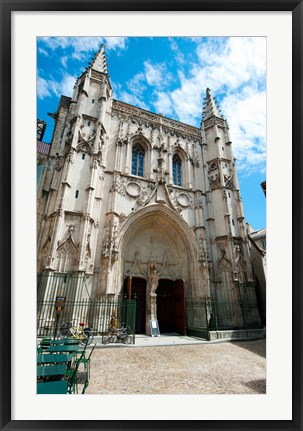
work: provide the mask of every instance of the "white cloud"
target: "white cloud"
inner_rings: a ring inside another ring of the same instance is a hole
[[[147,82],[150,86],[154,86],[158,87],[162,81],[163,80],[162,75],[163,70],[163,66],[159,65],[153,66],[150,62],[146,61],[145,63],[144,61],[145,73],[145,77]]]
[[[136,95],[138,96],[142,96],[143,93],[146,89],[147,88],[145,84],[144,85],[145,80],[145,76],[144,73],[140,72],[139,71],[129,82],[128,80],[127,85],[130,91]]]
[[[75,76],[65,73],[60,81],[52,79],[47,80],[41,77],[37,77],[37,92],[38,98],[43,99],[46,97],[51,97],[54,95],[58,97],[62,95],[71,97],[76,80]]]
[[[44,79],[43,78],[38,76],[37,81],[37,95],[39,99],[43,99],[46,97],[50,97],[51,95],[50,91],[49,90],[48,82]]]
[[[125,91],[123,91],[119,93],[119,100],[120,100],[126,103],[139,107],[144,109],[149,110],[149,107],[138,97]]]
[[[190,124],[195,124],[201,116],[202,112],[202,100],[201,93],[203,89],[203,84],[195,79],[187,79],[183,72],[179,72],[179,76],[180,86],[175,90],[171,92],[170,96],[172,100],[173,109],[178,119],[183,122]]]
[[[47,51],[40,47],[39,49],[38,47],[38,52],[43,55],[45,56],[49,56],[49,53]]]
[[[126,49],[126,42],[127,38],[125,37],[105,37],[102,39],[104,39],[106,46],[106,50],[111,50],[111,49],[115,51],[118,50],[122,50]]]
[[[72,49],[72,54],[73,58],[79,59],[83,60],[83,54],[93,51],[94,52],[98,51],[102,43],[105,43],[106,47],[106,50],[122,50],[126,49],[126,37],[60,37],[39,37],[39,42],[44,44],[44,48],[47,48],[53,51],[59,48],[65,49],[70,48]]]
[[[165,94],[158,91],[152,93],[148,87],[153,87],[156,89],[161,89],[168,86],[172,79],[172,74],[168,72],[165,63],[150,64],[152,63],[149,61],[144,61],[144,72],[140,71],[140,72],[133,76],[133,78],[126,83],[127,87],[138,100],[142,100],[146,91],[149,90],[149,95],[154,94],[157,98],[156,102],[153,103],[157,110],[164,102]],[[166,100],[166,106],[168,109],[168,100]],[[128,92],[128,99],[130,96]]]
[[[172,106],[172,102],[171,98],[169,94],[165,92],[155,92],[154,95],[158,98],[152,103],[155,107],[157,112],[167,116],[171,115],[173,111]]]
[[[170,47],[172,51],[177,51],[178,49],[178,45],[175,38],[171,37],[169,38],[168,38],[170,42]]]
[[[60,58],[60,60],[61,64],[65,67],[67,67],[67,63],[68,57],[66,56],[64,56]]]
[[[60,83],[59,90],[60,88],[60,93],[63,95],[71,97],[73,92],[73,88],[75,84],[77,78],[75,76],[67,74],[64,74],[62,81]]]
[[[201,64],[196,64],[195,71],[200,77],[206,79],[212,90],[219,90],[224,87],[228,87],[230,90],[259,79],[265,80],[266,58],[266,39],[259,37],[252,38],[242,37],[233,37],[226,39],[218,38],[209,43],[201,43],[197,49],[197,54]],[[199,68],[202,64],[203,68]]]
[[[157,88],[161,88],[165,87],[170,84],[170,83],[173,79],[173,75],[168,71],[165,63],[159,63],[153,64],[152,65],[150,61],[145,61],[144,64],[144,69],[145,77],[146,81],[149,86],[153,86]]]
[[[177,63],[181,65],[185,64],[185,57],[183,53],[181,51],[177,42],[175,38],[169,38],[170,43],[170,47],[174,54],[174,59]]]
[[[177,88],[169,93],[156,91],[157,99],[154,105],[158,111],[162,110],[165,115],[170,114],[172,110],[175,117],[181,121],[198,126],[199,127],[202,109],[202,101],[207,87],[211,88],[212,94],[220,99],[220,106],[230,125],[230,132],[233,143],[234,152],[239,161],[239,170],[246,174],[256,170],[264,172],[266,160],[266,106],[265,80],[266,74],[266,38],[256,38],[234,37],[229,38],[197,39],[197,53],[198,61],[190,66],[186,74],[179,72],[178,76],[179,84]],[[175,44],[172,49],[177,49]]]
[[[247,174],[257,171],[264,172],[266,163],[266,95],[265,91],[257,93],[252,90],[248,91],[241,97],[235,94],[226,97],[222,103],[222,107],[229,121],[231,139],[233,143],[233,149],[235,156],[239,161],[238,168],[240,173]]]
[[[61,48],[65,49],[71,47],[76,51],[85,51],[98,50],[102,42],[102,38],[98,37],[41,37],[38,42],[44,42],[45,46],[52,50],[57,50],[55,49]]]

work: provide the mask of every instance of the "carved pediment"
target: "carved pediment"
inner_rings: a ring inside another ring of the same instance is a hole
[[[81,141],[77,146],[76,150],[78,151],[76,152],[81,152],[91,154],[93,149],[92,150],[92,146],[89,143],[85,141]]]

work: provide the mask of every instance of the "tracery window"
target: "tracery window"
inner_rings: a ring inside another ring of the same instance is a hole
[[[180,158],[176,153],[173,157],[173,162],[172,160],[173,168],[173,181],[175,185],[181,186],[182,184],[182,162]]]
[[[132,175],[140,176],[143,177],[144,175],[144,161],[145,153],[144,149],[141,144],[137,143],[133,145],[132,152]]]

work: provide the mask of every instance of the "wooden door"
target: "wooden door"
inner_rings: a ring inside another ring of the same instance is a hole
[[[172,280],[163,279],[159,281],[159,285],[157,291],[157,318],[158,320],[160,333],[164,333],[175,332],[181,334],[185,334],[185,314],[184,291],[184,284],[183,280],[172,281]]]
[[[175,332],[175,327],[174,323],[175,315],[175,306],[174,299],[173,286],[174,282],[172,280],[160,279],[158,287],[156,291],[157,297],[157,321],[158,319],[160,333]]]
[[[146,325],[146,279],[133,277],[132,280],[132,297],[136,299],[137,303],[136,308],[136,333],[146,333],[145,323]]]

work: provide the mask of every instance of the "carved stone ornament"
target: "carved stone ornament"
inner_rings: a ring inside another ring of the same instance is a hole
[[[64,163],[64,159],[62,157],[58,156],[57,157],[57,158],[55,166],[55,170],[60,171],[62,168]]]
[[[246,271],[246,263],[244,259],[243,258],[242,251],[239,245],[240,244],[236,244],[234,248],[235,266],[235,272],[237,275]]]
[[[185,193],[179,193],[176,197],[178,203],[181,207],[186,208],[190,206],[190,200],[189,196]]]
[[[240,203],[242,200],[242,199],[240,195],[240,191],[238,190],[236,190],[236,198]]]
[[[63,241],[58,241],[58,249],[64,245],[68,241],[70,241],[74,246],[77,251],[78,251],[78,242],[76,241],[75,234],[75,225],[73,224],[69,224],[68,227],[67,231],[62,240]]]
[[[174,195],[170,197],[170,200],[171,204],[175,210],[179,213],[181,213],[183,209],[183,208],[179,203],[177,198],[176,195]]]
[[[209,172],[214,170],[218,169],[218,165],[217,162],[211,162],[208,167],[208,170]]]
[[[111,185],[110,192],[117,192],[123,196],[125,195],[125,181],[123,180],[122,179],[120,175],[117,175],[115,174]]]
[[[207,249],[203,248],[199,250],[199,260],[200,266],[204,267],[208,267],[208,263],[209,257]]]
[[[128,216],[123,213],[121,213],[119,217],[120,223],[121,225],[126,221],[127,217]]]
[[[137,197],[141,194],[142,190],[142,188],[140,184],[138,182],[134,181],[129,181],[126,186],[125,189],[127,194],[132,197],[136,198]]]
[[[69,163],[73,164],[75,161],[74,155],[74,151],[75,150],[71,149],[68,154],[67,157],[66,161]]]
[[[231,171],[230,175],[224,175],[224,177],[225,187],[230,189],[232,190],[234,189],[233,178],[233,174]]]
[[[118,234],[118,230],[117,223],[110,221],[105,231],[105,235],[103,245],[103,250],[102,255],[107,258],[112,262],[116,261],[118,258],[118,250],[117,246]]]
[[[101,162],[99,157],[98,156],[94,156],[91,158],[90,167],[93,169],[97,169],[98,167],[99,165],[100,167]]]
[[[194,208],[197,209],[201,209],[203,208],[203,204],[201,196],[195,196],[194,199]]]
[[[167,183],[166,182],[166,176],[169,174],[167,170],[166,170],[164,158],[161,155],[158,159],[158,168],[155,170],[157,174],[157,179],[158,183],[163,184]]]
[[[79,152],[91,154],[92,152],[92,147],[88,142],[84,141],[82,141],[77,147],[76,151]]]
[[[194,155],[194,156],[189,158],[189,159],[193,166],[198,168],[200,165],[198,156]]]
[[[221,188],[220,177],[218,173],[213,173],[208,176],[208,177],[211,190],[215,190]]]
[[[138,108],[130,106],[118,101],[114,100],[113,103],[113,110],[135,117],[140,121],[144,120],[157,125],[162,124],[163,128],[167,128],[169,133],[171,129],[172,130],[193,138],[200,140],[201,133],[200,129],[195,127],[179,123],[179,122],[155,114],[149,113]]]

